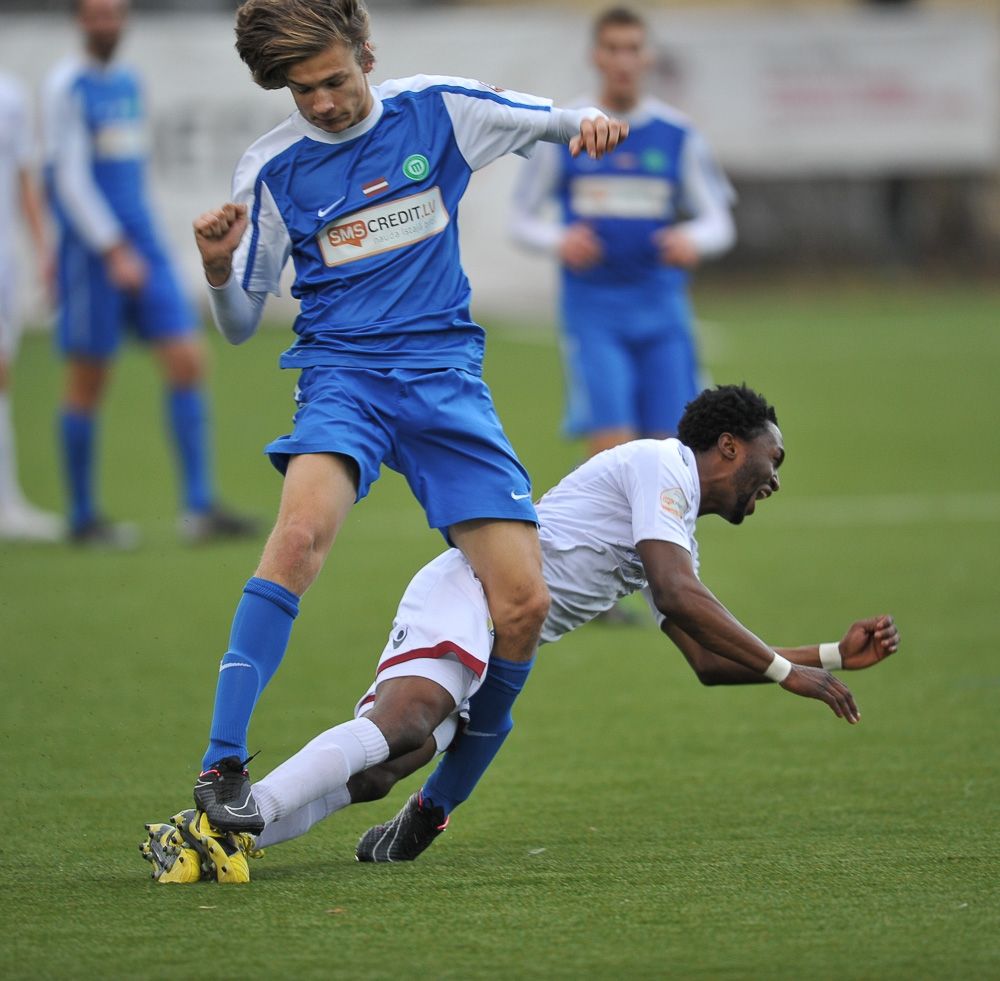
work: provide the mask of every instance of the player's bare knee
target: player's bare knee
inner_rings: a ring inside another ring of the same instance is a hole
[[[390,713],[379,713],[378,706],[368,715],[379,728],[386,740],[392,758],[397,758],[422,748],[430,738],[435,728],[441,722],[440,713],[437,707],[418,700],[403,706],[397,704]]]
[[[550,598],[548,590],[540,575],[536,580],[520,584],[517,589],[490,603],[491,614],[497,634],[508,638],[526,636],[539,633],[549,610]]]
[[[374,766],[364,771],[354,774],[350,779],[347,786],[353,803],[369,802],[379,800],[388,795],[397,781],[396,775],[386,767],[380,766]]]

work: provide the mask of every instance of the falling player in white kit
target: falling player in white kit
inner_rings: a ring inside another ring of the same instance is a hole
[[[840,642],[789,649],[769,647],[739,624],[697,578],[696,519],[714,513],[737,525],[779,487],[777,473],[785,454],[774,411],[762,397],[744,386],[722,386],[703,393],[686,407],[678,439],[633,441],[593,457],[541,498],[538,508],[545,579],[553,599],[540,642],[553,643],[633,591],[647,588],[664,630],[706,684],[733,684],[774,681],[791,692],[825,701],[837,715],[854,724],[860,717],[850,691],[827,669],[868,667],[898,649],[898,633],[891,616],[881,615],[853,623]],[[227,860],[245,869],[245,853],[301,835],[316,822],[347,805],[383,797],[398,779],[410,774],[452,743],[467,702],[486,677],[493,638],[484,593],[462,553],[452,548],[419,570],[405,592],[370,689],[357,704],[356,718],[322,734],[252,787],[267,826],[256,841],[229,839]],[[426,807],[418,791],[390,823],[370,828],[357,847],[361,861],[413,860],[443,829],[449,819],[442,806]],[[177,848],[143,849],[160,881],[184,881],[170,876],[174,860],[187,850],[186,863],[197,869],[206,843],[177,841]],[[364,741],[368,727],[376,727],[392,749],[388,762],[364,770]],[[448,789],[468,780],[465,796],[482,771],[443,784]],[[506,733],[467,732],[461,738],[492,736],[501,742]],[[170,825],[154,825],[152,835],[175,835]],[[438,767],[447,770],[450,753]]]

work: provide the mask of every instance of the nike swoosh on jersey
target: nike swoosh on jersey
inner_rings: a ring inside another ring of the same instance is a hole
[[[329,214],[339,205],[345,200],[346,196],[342,196],[331,204],[324,208],[317,210],[317,217],[324,218]]]
[[[247,810],[247,806],[250,802],[252,798],[252,792],[248,792],[248,796],[242,805],[238,808],[233,808],[227,805],[225,806],[225,810],[236,817],[250,817],[260,815],[255,800],[252,811]]]
[[[529,492],[522,494],[518,494],[513,491],[512,490],[510,495],[512,499],[516,501],[531,497],[531,493]]]

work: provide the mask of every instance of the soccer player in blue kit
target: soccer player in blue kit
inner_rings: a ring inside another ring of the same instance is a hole
[[[70,503],[70,537],[79,544],[129,548],[137,538],[132,526],[107,521],[98,507],[94,485],[99,409],[126,323],[153,349],[166,383],[166,411],[178,459],[183,494],[181,533],[192,542],[254,534],[257,523],[222,508],[216,499],[210,466],[207,409],[203,391],[204,355],[196,332],[197,316],[180,288],[169,259],[160,242],[147,202],[145,113],[141,85],[135,71],[113,59],[127,21],[128,0],[77,0],[75,11],[86,51],[59,64],[48,77],[43,98],[47,193],[57,228],[58,345],[68,364],[60,420],[62,453]]]
[[[703,259],[723,253],[736,239],[731,213],[732,190],[691,121],[669,106],[642,93],[643,80],[653,58],[643,18],[625,8],[614,8],[596,17],[592,58],[601,80],[597,105],[626,119],[631,125],[628,148],[603,160],[570,156],[559,146],[544,146],[525,166],[512,205],[511,233],[526,248],[556,255],[561,263],[561,309],[567,380],[567,432],[586,438],[588,456],[636,438],[673,436],[684,407],[701,390],[687,287],[691,270]],[[549,219],[544,209],[557,203],[561,217]]]
[[[282,367],[300,369],[293,432],[268,444],[267,453],[285,479],[278,517],[255,574],[244,588],[220,670],[208,750],[194,792],[200,818],[222,832],[258,832],[263,826],[246,771],[247,731],[253,707],[284,655],[301,596],[314,581],[352,504],[366,496],[383,463],[405,476],[433,526],[464,553],[483,586],[495,628],[493,710],[504,713],[524,683],[548,606],[529,479],[505,436],[480,373],[485,335],[469,314],[470,289],[459,260],[457,208],[472,173],[507,152],[528,153],[538,140],[567,143],[571,153],[600,158],[624,137],[628,127],[595,109],[559,110],[546,100],[466,79],[424,75],[370,85],[367,77],[374,65],[367,11],[358,0],[249,0],[237,11],[237,50],[263,89],[289,88],[298,111],[251,146],[235,169],[232,201],[196,219],[195,228],[217,325],[233,344],[249,339],[289,257],[296,267],[293,293],[300,301],[295,344],[280,358]],[[389,748],[377,728],[357,719],[355,749],[365,767],[387,759]]]

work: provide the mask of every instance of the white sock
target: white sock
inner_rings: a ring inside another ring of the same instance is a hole
[[[21,503],[22,497],[17,478],[17,467],[15,443],[11,415],[9,392],[0,390],[0,511],[15,507]]]
[[[292,757],[279,766],[253,787],[254,796],[265,822],[270,824],[335,791],[346,784],[353,774],[385,761],[389,755],[389,748],[379,728],[367,718],[359,718],[339,725],[319,735]]]
[[[269,847],[303,835],[317,823],[337,811],[351,804],[351,799],[346,784],[321,798],[311,802],[277,821],[267,824],[264,831],[257,838],[257,846],[261,848]],[[255,784],[252,790],[260,805],[259,786]]]

